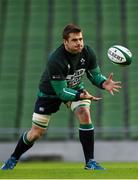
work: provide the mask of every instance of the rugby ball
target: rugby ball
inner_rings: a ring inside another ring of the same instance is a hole
[[[128,48],[127,50],[127,48],[120,45],[115,45],[111,47],[108,49],[108,50],[107,54],[110,61],[115,64],[124,65],[130,65],[132,61],[132,54]]]

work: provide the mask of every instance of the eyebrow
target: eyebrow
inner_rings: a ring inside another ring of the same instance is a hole
[[[84,38],[80,37],[82,38],[73,38],[72,41],[78,40],[82,40]]]

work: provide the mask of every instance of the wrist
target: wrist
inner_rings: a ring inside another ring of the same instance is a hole
[[[105,80],[103,81],[102,81],[100,85],[101,89],[105,89],[105,82],[107,80]]]
[[[81,96],[81,92],[78,91],[76,95],[76,101],[81,99],[80,94]]]

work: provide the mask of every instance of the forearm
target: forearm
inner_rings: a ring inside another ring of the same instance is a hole
[[[65,87],[68,85],[66,85],[66,81],[51,81],[51,83],[58,97],[64,101],[75,101],[83,99],[88,99],[96,101],[100,100],[101,98],[93,96],[90,94],[85,90],[81,91],[77,91],[73,89]]]
[[[57,96],[64,101],[75,101],[80,99],[80,92],[78,91],[67,87],[67,84],[65,80],[60,81],[56,81],[55,80],[51,81],[51,84]]]
[[[103,88],[102,85],[104,81],[106,81],[107,78],[101,74],[100,69],[98,66],[97,68],[90,70],[87,72],[87,76],[90,81],[96,86],[102,89]]]

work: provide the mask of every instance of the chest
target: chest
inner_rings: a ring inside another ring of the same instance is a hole
[[[75,73],[79,75],[80,74],[82,74],[82,69],[87,69],[88,60],[87,60],[85,56],[81,55],[77,55],[79,56],[72,57],[68,57],[67,61],[68,65],[68,74],[70,74],[70,75]]]
[[[85,72],[87,68],[87,59],[86,61],[85,57],[79,56],[81,57],[77,57],[70,59],[72,60],[68,60],[68,68],[66,78],[68,85],[71,87],[79,83],[81,79],[85,73]]]

